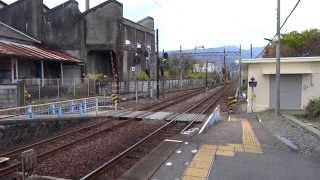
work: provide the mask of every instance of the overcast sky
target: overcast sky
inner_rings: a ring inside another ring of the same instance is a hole
[[[242,44],[245,48],[249,47],[251,42],[255,46],[263,46],[267,43],[262,38],[270,38],[275,34],[276,28],[276,0],[181,0],[118,0],[124,4],[124,16],[134,21],[140,20],[146,16],[151,16],[155,18],[155,24],[160,33],[160,47],[169,50],[178,49],[180,44],[182,44],[183,49],[192,48],[199,45],[203,45],[206,47],[212,47],[234,45]],[[299,6],[286,25],[282,32],[287,32],[295,30],[300,31],[312,28],[320,28],[320,0],[302,0]],[[282,10],[282,19],[283,21],[298,0],[281,0]],[[51,8],[67,0],[44,0],[44,3]],[[105,0],[91,0],[91,7],[95,6]],[[78,0],[82,12],[85,6],[85,0]],[[8,3],[14,2],[16,0],[3,0]]]

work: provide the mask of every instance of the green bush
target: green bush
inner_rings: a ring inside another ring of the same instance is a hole
[[[305,112],[306,110],[306,115],[308,119],[315,119],[320,118],[320,97],[315,99],[314,99],[310,101],[306,107]]]
[[[137,79],[140,81],[145,81],[149,80],[149,78],[147,74],[146,75],[145,71],[141,71],[138,75]]]

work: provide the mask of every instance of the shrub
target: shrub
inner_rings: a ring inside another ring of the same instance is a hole
[[[149,78],[145,71],[142,71],[138,74],[137,79],[140,81],[145,81],[149,80]]]
[[[312,119],[320,118],[320,97],[315,99],[314,99],[310,101],[306,107],[306,110],[305,108],[307,118]]]

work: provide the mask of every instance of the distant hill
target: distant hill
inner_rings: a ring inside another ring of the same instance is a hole
[[[239,47],[235,46],[228,46],[224,47],[209,48],[203,49],[196,49],[198,50],[193,49],[183,50],[182,53],[186,55],[191,56],[195,59],[206,61],[218,64],[222,64],[223,62],[223,52],[225,47],[226,49],[227,55],[226,62],[229,64],[233,63],[237,60],[239,59]],[[242,49],[241,54],[241,58],[244,59],[249,59],[250,57],[250,49]],[[263,47],[254,47],[253,50],[253,58],[255,58],[260,55],[263,49]],[[174,50],[176,51],[170,51],[168,52],[169,56],[178,56],[179,54],[179,50]]]

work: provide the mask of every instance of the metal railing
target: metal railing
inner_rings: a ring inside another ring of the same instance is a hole
[[[91,79],[64,79],[62,82],[61,79],[23,79],[25,90],[25,102],[28,104],[44,103],[49,101],[66,100],[70,99],[97,96],[106,96],[112,94],[112,81],[99,81]],[[119,84],[120,96],[127,98],[132,98],[137,95],[140,97],[153,97],[156,93],[156,81],[121,81]],[[204,84],[204,80],[192,80],[186,79],[181,81],[179,80],[166,80],[160,81],[160,93],[165,93],[179,89],[203,87],[205,83]]]
[[[35,105],[31,105],[20,107],[0,110],[0,119],[11,119],[15,120],[15,119],[19,120],[28,119],[46,118],[59,117],[67,117],[73,115],[83,115],[95,112],[97,116],[99,111],[108,108],[112,108],[112,102],[110,97],[97,96],[99,97],[85,98],[72,100],[50,103]]]

